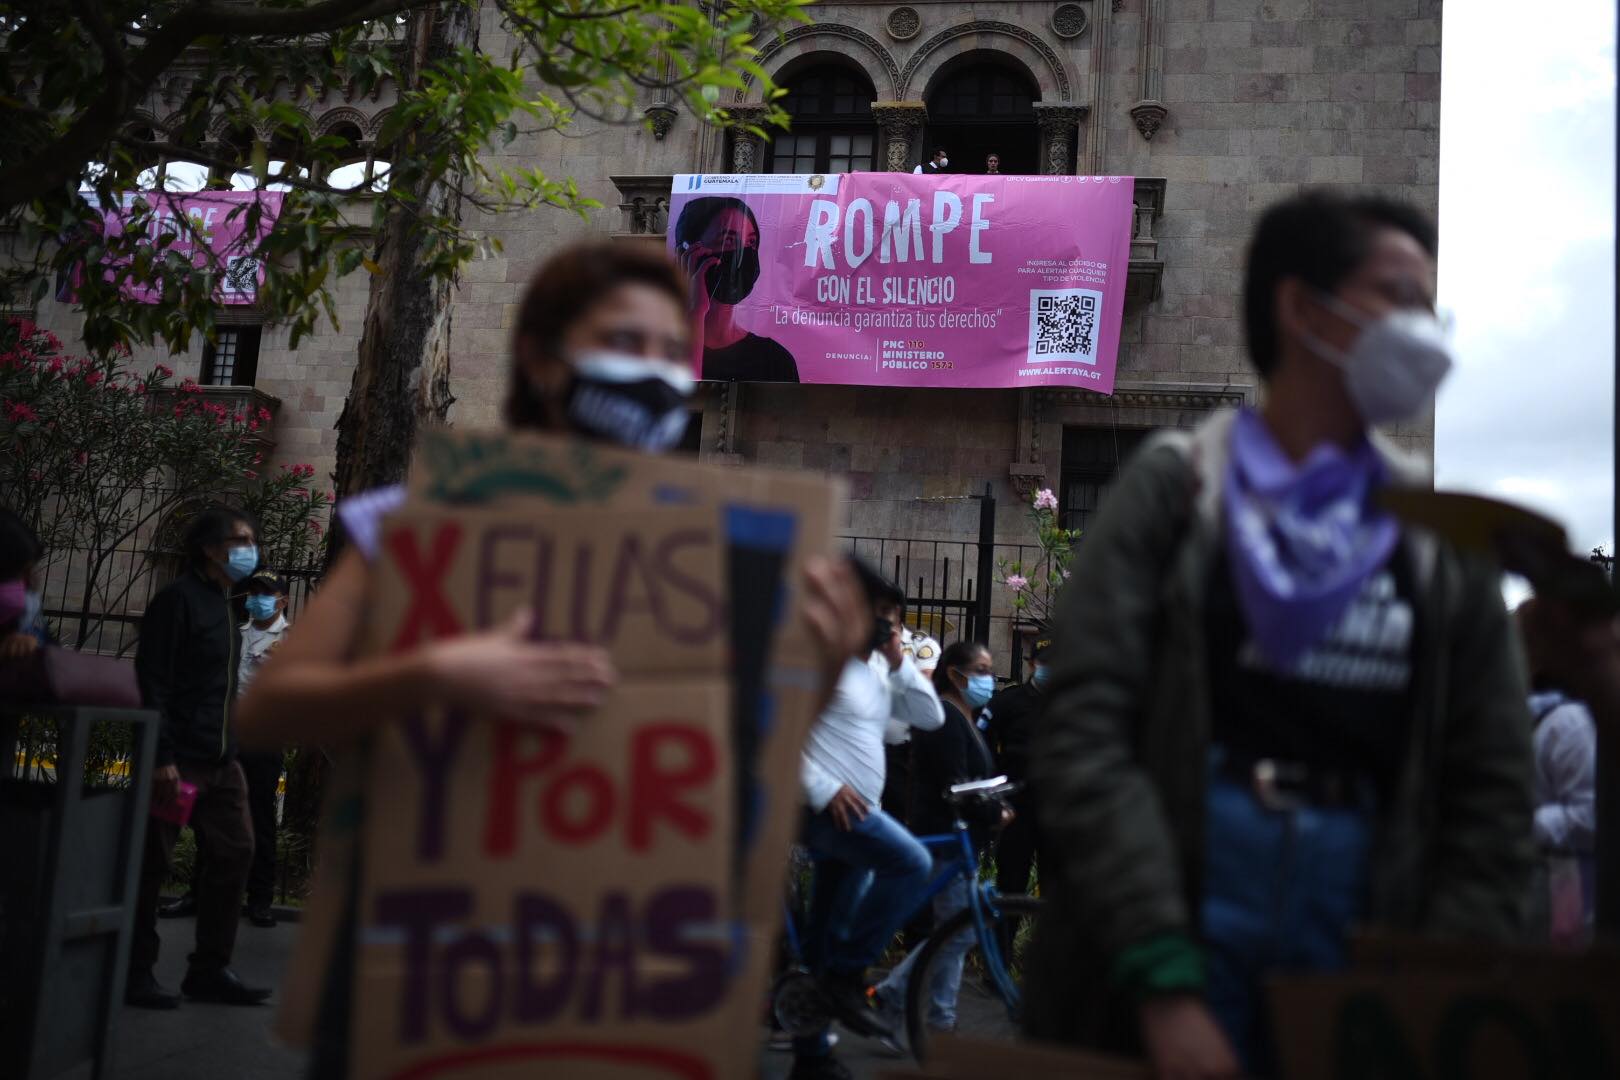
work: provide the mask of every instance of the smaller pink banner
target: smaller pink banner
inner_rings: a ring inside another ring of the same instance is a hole
[[[145,224],[153,243],[166,234],[174,236],[165,250],[191,259],[194,265],[214,267],[221,277],[215,300],[223,305],[245,305],[255,303],[266,272],[257,250],[276,222],[282,207],[283,193],[260,191],[212,191],[184,193],[148,192],[125,193],[117,207],[100,207],[105,235],[122,235],[126,220],[138,213],[138,204],[153,208]],[[138,303],[157,303],[162,297],[157,286],[130,282],[124,287],[127,298]],[[251,209],[257,202],[260,212],[252,233],[247,228]],[[59,294],[58,299],[72,301],[74,293],[71,281]],[[98,206],[95,195],[85,195],[92,206]],[[192,223],[189,228],[179,222],[182,217]]]

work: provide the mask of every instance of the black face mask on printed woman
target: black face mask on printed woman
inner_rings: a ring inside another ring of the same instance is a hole
[[[706,290],[715,302],[726,304],[738,303],[750,294],[760,275],[761,267],[758,248],[742,247],[718,253],[719,262],[707,270],[705,277]]]

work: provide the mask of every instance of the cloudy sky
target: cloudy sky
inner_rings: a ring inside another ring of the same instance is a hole
[[[1467,0],[1444,7],[1440,189],[1440,301],[1456,313],[1459,365],[1439,397],[1436,442],[1437,485],[1517,500],[1561,521],[1578,551],[1612,543],[1613,377],[1616,10],[1615,0],[1566,0],[1531,11],[1519,0]]]

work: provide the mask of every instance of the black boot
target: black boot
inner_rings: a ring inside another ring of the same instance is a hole
[[[272,928],[277,926],[277,921],[272,912],[269,904],[256,905],[251,904],[244,907],[244,914],[252,925],[259,928]]]
[[[831,1015],[856,1034],[876,1038],[893,1038],[894,1034],[884,1022],[868,996],[863,974],[837,975],[829,973],[821,980],[819,988]]]
[[[164,989],[156,980],[150,969],[130,971],[126,986],[125,1003],[133,1007],[157,1010],[172,1010],[178,1008],[180,1001],[180,996]]]
[[[208,971],[190,970],[182,985],[182,991],[189,998],[200,1001],[236,1005],[258,1005],[264,1003],[271,995],[271,990],[247,987],[230,967],[223,967]]]
[[[164,902],[157,907],[157,916],[166,919],[195,917],[197,910],[197,903],[194,893],[188,892],[181,897]]]

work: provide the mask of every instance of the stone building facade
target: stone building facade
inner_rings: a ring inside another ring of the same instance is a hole
[[[1117,393],[1107,398],[1084,390],[929,390],[756,384],[706,385],[691,442],[704,458],[822,469],[848,476],[851,536],[970,542],[980,535],[979,493],[997,496],[997,541],[1027,540],[1022,502],[1037,485],[1057,490],[1069,523],[1082,528],[1122,456],[1152,427],[1191,424],[1216,406],[1256,400],[1257,380],[1245,363],[1239,303],[1243,249],[1253,221],[1266,205],[1308,183],[1382,191],[1437,211],[1441,0],[991,0],[828,0],[809,9],[810,24],[761,31],[765,67],[786,90],[795,128],[770,140],[717,133],[674,104],[648,100],[643,123],[520,137],[501,151],[502,163],[570,175],[606,207],[587,222],[554,211],[490,218],[477,224],[502,239],[505,255],[469,265],[453,313],[454,421],[468,425],[494,423],[504,388],[510,326],[525,283],[549,252],[587,232],[660,243],[672,173],[913,168],[936,143],[950,148],[954,170],[976,172],[993,149],[1007,172],[1114,174],[1140,177]],[[260,330],[255,389],[276,399],[276,458],[329,468],[368,286],[361,274],[338,285],[342,330],[325,330],[291,350],[275,325]],[[385,93],[374,100],[320,102],[320,123],[369,137],[388,104]],[[1432,443],[1432,418],[1393,432],[1400,441],[1425,451]],[[744,117],[760,107],[757,87],[727,103]],[[482,47],[503,49],[500,27],[487,13]],[[40,311],[41,322],[70,331],[70,311]],[[206,374],[201,347],[190,356],[191,375]]]

